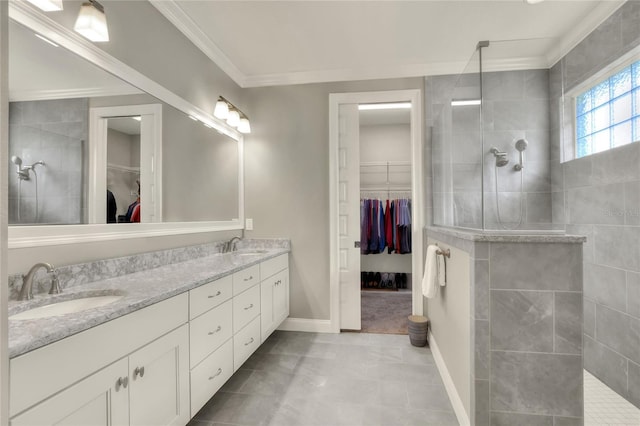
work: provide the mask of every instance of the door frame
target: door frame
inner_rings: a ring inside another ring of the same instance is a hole
[[[330,245],[329,249],[330,269],[330,331],[336,333],[340,333],[340,283],[339,279],[340,267],[339,232],[339,105],[345,104],[400,102],[410,102],[412,106],[410,114],[411,120],[412,190],[412,314],[417,315],[422,315],[424,311],[423,301],[420,283],[422,278],[423,262],[423,240],[422,236],[424,221],[423,146],[423,137],[421,91],[417,89],[365,92],[335,93],[329,94],[329,191]]]

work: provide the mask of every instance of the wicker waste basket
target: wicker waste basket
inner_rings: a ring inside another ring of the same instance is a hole
[[[427,344],[427,335],[429,324],[429,319],[424,316],[410,315],[408,318],[408,327],[410,342],[413,346],[422,347]]]

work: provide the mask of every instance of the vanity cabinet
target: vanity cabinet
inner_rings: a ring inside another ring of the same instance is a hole
[[[288,254],[284,254],[275,258],[266,261],[261,264],[261,336],[262,341],[265,341],[271,334],[289,315],[289,281],[288,258]]]

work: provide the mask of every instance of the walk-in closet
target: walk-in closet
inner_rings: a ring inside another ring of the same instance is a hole
[[[412,259],[411,223],[412,219],[411,190],[411,152],[410,109],[400,108],[360,110],[360,190],[361,236],[360,240],[361,256],[361,332],[407,334],[407,316],[411,314],[412,304],[411,281]]]

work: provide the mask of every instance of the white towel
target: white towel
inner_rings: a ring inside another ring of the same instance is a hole
[[[422,291],[424,296],[428,298],[433,298],[437,293],[437,287],[436,282],[438,275],[437,266],[438,262],[437,258],[439,257],[437,254],[438,247],[434,245],[429,245],[427,250],[424,273],[422,281]]]

